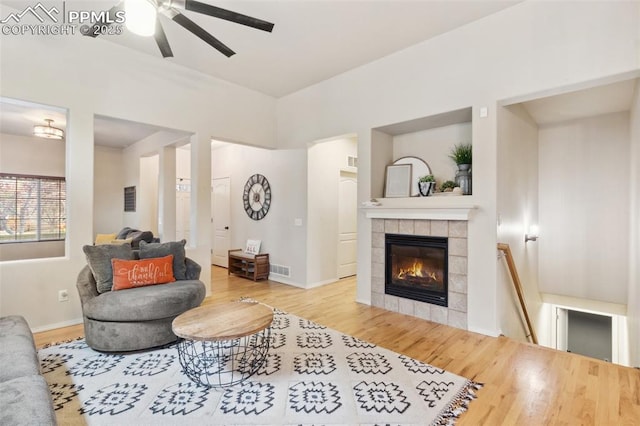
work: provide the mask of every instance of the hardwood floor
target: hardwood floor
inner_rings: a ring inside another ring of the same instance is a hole
[[[355,303],[355,279],[351,278],[313,289],[305,290],[269,281],[255,282],[237,277],[228,277],[226,269],[212,267],[211,296],[205,299],[205,304],[234,300],[246,296],[384,347],[482,383],[484,387],[478,393],[478,398],[471,403],[469,411],[461,415],[459,425],[640,425],[640,370],[619,366],[590,358],[515,341],[505,337],[494,338]],[[35,334],[36,345],[82,336],[82,325]]]

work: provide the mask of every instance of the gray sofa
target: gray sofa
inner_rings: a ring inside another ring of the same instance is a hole
[[[77,286],[83,311],[85,340],[90,347],[96,350],[106,352],[126,352],[160,346],[178,340],[171,330],[171,324],[174,318],[184,312],[201,304],[205,296],[205,286],[199,279],[201,268],[195,261],[185,258],[186,268],[185,279],[165,284],[98,293],[95,277],[87,264],[78,275]]]
[[[19,316],[0,317],[0,382],[0,425],[56,425],[56,419],[47,382],[40,373],[39,361],[31,332],[27,323],[23,317]]]

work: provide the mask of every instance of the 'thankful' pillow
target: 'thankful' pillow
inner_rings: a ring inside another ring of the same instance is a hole
[[[169,255],[164,257],[143,259],[139,260],[130,260],[112,259],[113,275],[113,291],[150,285],[163,284],[175,281],[173,270],[173,255]]]

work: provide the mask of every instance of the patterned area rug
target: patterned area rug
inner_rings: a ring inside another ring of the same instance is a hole
[[[126,354],[105,354],[90,350],[82,339],[40,349],[39,356],[42,370],[51,390],[59,425],[138,425],[187,424],[210,425],[379,424],[423,425],[428,424],[454,424],[481,385],[448,372],[276,309],[272,326],[271,345],[266,361],[257,373],[241,384],[221,390],[215,390],[196,385],[182,372],[175,344],[156,350]]]

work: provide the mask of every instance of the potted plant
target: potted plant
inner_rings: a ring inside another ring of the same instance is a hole
[[[451,180],[447,180],[441,184],[440,189],[441,192],[450,192],[454,189],[452,188],[458,187],[458,184]]]
[[[463,165],[472,165],[472,144],[458,144],[453,147],[449,156],[458,166]],[[470,167],[466,167],[467,170]]]
[[[456,172],[455,181],[457,185],[461,188],[463,195],[467,195],[471,194],[471,172],[470,170],[472,162],[472,144],[456,144],[452,149],[449,156],[458,166],[458,171]]]
[[[423,176],[419,177],[418,183],[419,187],[419,191],[422,196],[429,196],[434,192],[436,183],[433,174]]]

